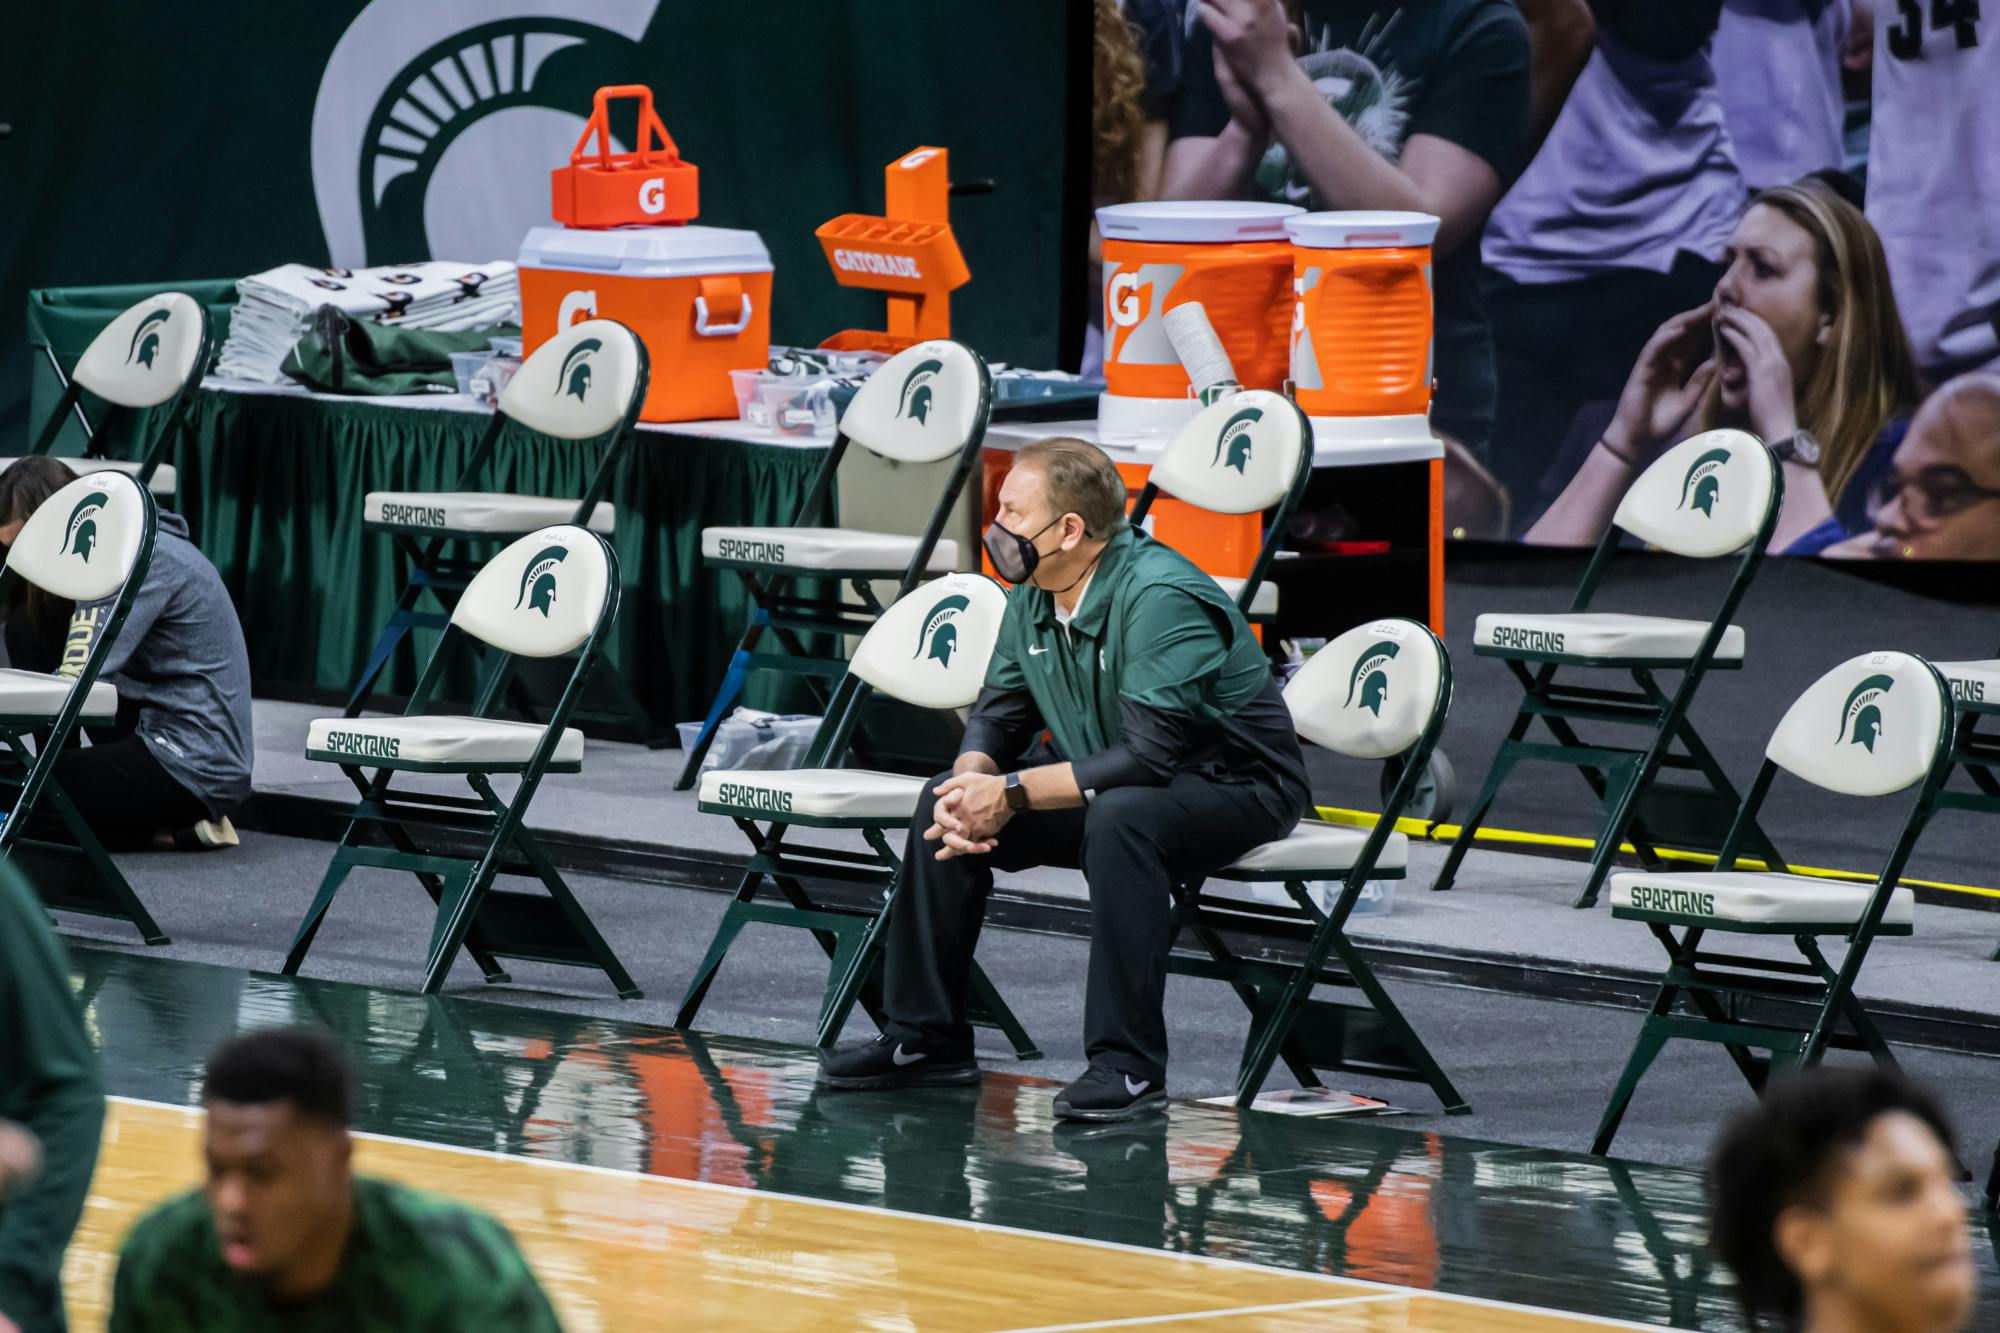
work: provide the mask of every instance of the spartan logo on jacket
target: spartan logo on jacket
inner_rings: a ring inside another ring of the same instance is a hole
[[[161,342],[159,331],[169,320],[171,312],[165,309],[157,309],[144,316],[134,331],[128,349],[127,364],[137,363],[149,369],[154,366]]]
[[[1878,674],[1864,678],[1850,693],[1843,708],[1836,740],[1846,739],[1848,743],[1861,745],[1872,754],[1876,740],[1881,736],[1883,719],[1879,701],[1895,684],[1894,676]]]
[[[1389,690],[1389,681],[1386,669],[1389,662],[1399,654],[1400,645],[1392,641],[1378,641],[1366,649],[1360,656],[1351,674],[1349,691],[1343,707],[1355,706],[1358,691],[1360,705],[1378,717]]]
[[[1225,466],[1235,469],[1240,475],[1245,474],[1253,446],[1251,426],[1262,418],[1263,412],[1258,408],[1246,408],[1230,416],[1219,433],[1211,466]]]
[[[913,418],[921,424],[928,424],[928,418],[935,407],[932,384],[942,372],[943,364],[941,360],[933,358],[919,362],[906,379],[900,393],[898,416]]]
[[[602,347],[602,340],[595,338],[585,338],[578,341],[565,356],[558,377],[555,395],[572,394],[580,403],[584,401],[592,382],[592,358]]]
[[[1719,497],[1721,468],[1729,462],[1731,455],[1729,449],[1715,448],[1703,452],[1689,468],[1684,478],[1682,498],[1678,508],[1699,510],[1707,517],[1713,518],[1713,507]]]
[[[952,654],[957,648],[957,631],[954,622],[958,616],[970,607],[970,598],[961,594],[952,594],[941,599],[926,615],[913,658],[935,659],[946,668],[950,667]]]
[[[110,497],[104,491],[93,491],[78,501],[67,519],[62,553],[79,555],[87,563],[98,542],[97,513],[108,504]]]
[[[557,589],[556,568],[569,552],[565,546],[554,545],[541,549],[527,564],[523,573],[515,610],[519,610],[525,604],[529,610],[539,610],[547,619],[556,600]]]

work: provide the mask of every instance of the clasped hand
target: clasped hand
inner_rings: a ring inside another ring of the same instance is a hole
[[[955,774],[935,788],[934,821],[924,833],[925,840],[942,843],[935,856],[940,860],[950,860],[957,856],[987,854],[997,846],[997,834],[1013,815],[1006,803],[1004,776],[978,773]]]

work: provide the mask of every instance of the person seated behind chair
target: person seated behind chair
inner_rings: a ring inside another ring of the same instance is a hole
[[[257,1032],[225,1043],[208,1060],[203,1091],[206,1185],[162,1203],[132,1229],[122,1247],[113,1290],[109,1333],[143,1333],[147,1330],[232,1330],[285,1329],[556,1331],[559,1322],[507,1228],[483,1213],[397,1184],[352,1173],[346,1062],[330,1039],[301,1029]]]
[[[1922,391],[1878,239],[1862,213],[1824,181],[1811,178],[1757,194],[1736,226],[1712,300],[1663,323],[1643,349],[1618,402],[1614,418],[1524,540],[1534,544],[1587,545],[1598,540],[1629,485],[1665,448],[1700,431],[1725,426],[1751,429],[1782,458],[1786,491],[1769,551],[1812,555],[1865,527],[1864,501],[1870,484],[1887,464]]]
[[[1109,457],[1083,441],[1057,437],[1021,449],[1000,490],[998,515],[985,534],[986,551],[1012,588],[982,693],[974,704],[955,767],[928,786],[912,820],[900,887],[888,922],[881,1035],[826,1055],[819,1081],[834,1089],[947,1085],[979,1078],[966,1011],[968,977],[994,870],[1056,865],[1083,869],[1091,899],[1091,947],[1085,1004],[1086,1073],[1057,1095],[1054,1111],[1063,1118],[1112,1121],[1164,1109],[1167,1044],[1163,1005],[1172,883],[1205,875],[1294,827],[1310,792],[1294,727],[1265,656],[1233,601],[1191,561],[1125,522],[1125,486]],[[1063,761],[1007,772],[1046,727]]]
[[[1991,503],[2000,499],[2000,373],[1980,372],[1955,378],[1934,393],[1921,407],[1887,468],[1871,488],[1867,508],[1872,528],[1823,552],[1831,558],[2000,560],[2000,510]]]
[[[177,514],[161,511],[150,568],[105,663],[101,678],[116,686],[119,712],[113,725],[85,729],[92,744],[73,748],[58,759],[55,775],[83,818],[109,848],[145,847],[165,833],[184,846],[228,846],[238,841],[228,817],[250,796],[252,752],[251,679],[243,630],[218,572],[188,537],[187,521]],[[18,580],[0,594],[9,662],[18,669],[53,672],[89,653],[95,628],[115,599],[76,608]],[[22,457],[0,474],[0,545],[10,545],[45,499],[76,478],[68,466],[52,457]],[[37,822],[58,830],[51,812],[38,811]]]
[[[1715,1150],[1709,1171],[1713,1249],[1736,1276],[1740,1303],[1752,1330],[1773,1326],[1802,1333],[1942,1333],[1965,1327],[1973,1306],[1974,1278],[1965,1203],[1960,1195],[1950,1127],[1933,1097],[1884,1070],[1819,1068],[1774,1080],[1759,1102],[1733,1119]]]

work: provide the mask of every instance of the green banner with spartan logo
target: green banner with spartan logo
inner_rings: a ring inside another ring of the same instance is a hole
[[[21,447],[31,356],[22,324],[29,290],[244,276],[288,261],[340,266],[515,257],[525,231],[550,219],[550,169],[567,162],[600,85],[647,84],[684,158],[699,167],[701,224],[757,230],[775,262],[772,339],[809,345],[842,328],[883,328],[883,296],[837,286],[812,231],[836,214],[882,212],[885,165],[919,144],[948,148],[954,181],[992,180],[993,193],[955,198],[952,221],[973,278],[953,296],[953,332],[993,360],[1054,367],[1082,337],[1088,165],[1078,190],[1073,156],[1087,150],[1087,118],[1067,117],[1076,80],[1088,100],[1088,7],[1044,0],[988,6],[877,0],[745,5],[716,0],[373,0],[317,5],[224,3],[187,6],[106,0],[88,6],[28,5],[11,15],[0,51],[0,158],[0,449]],[[614,107],[613,133],[629,146],[634,109]]]

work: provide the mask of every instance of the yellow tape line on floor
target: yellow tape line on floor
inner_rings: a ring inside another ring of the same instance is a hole
[[[1483,827],[1475,836],[1475,843],[1590,850],[1596,845],[1591,839]],[[1455,842],[1463,829],[1456,824],[1436,824],[1407,816],[1397,821],[1396,830],[1413,839],[1445,843]],[[1378,813],[1318,806],[1318,817],[1330,823],[1371,828],[1379,822]],[[1910,878],[1904,878],[1901,884],[2000,900],[2000,889]],[[1877,878],[1873,873],[1795,865],[1789,867],[1793,873],[1816,877],[1872,883]],[[1661,849],[1657,853],[1665,860],[1712,865],[1719,859],[1713,854]],[[1769,868],[1760,859],[1740,857],[1738,867],[1749,871]],[[1621,844],[1621,852],[1637,855],[1636,848],[1628,842]]]

